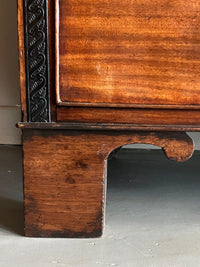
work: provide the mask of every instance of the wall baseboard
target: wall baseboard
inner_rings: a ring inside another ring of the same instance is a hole
[[[21,133],[20,129],[17,128],[16,125],[21,119],[21,114],[20,107],[15,106],[11,107],[1,107],[0,105],[0,144],[21,144]]]

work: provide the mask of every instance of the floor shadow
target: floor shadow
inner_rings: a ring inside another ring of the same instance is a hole
[[[14,233],[18,235],[24,235],[24,225],[23,202],[23,183],[22,160],[22,150],[21,146],[0,145],[0,150],[0,234],[8,233],[9,232]]]
[[[8,231],[20,235],[24,235],[24,218],[23,207],[23,203],[18,201],[1,197],[0,198],[0,224],[1,232]]]
[[[199,151],[195,151],[194,156],[188,161],[181,163],[168,160],[160,150],[132,150],[123,150],[116,154],[108,163],[108,190],[107,194],[106,219],[107,224],[111,229],[115,227],[115,233],[121,235],[123,230],[125,235],[130,234],[127,232],[128,226],[132,236],[135,235],[139,238],[138,232],[145,234],[146,229],[150,232],[162,236],[164,232],[169,235],[179,233],[181,237],[182,232],[187,234],[191,232],[195,233],[197,228],[199,232],[200,210],[200,191],[199,162]],[[126,227],[121,227],[126,224]],[[136,233],[134,229],[137,229]]]
[[[176,185],[186,187],[194,185],[196,186],[200,184],[199,175],[199,152],[195,151],[192,158],[185,162],[180,162],[172,161],[166,158],[162,150],[151,150],[129,149],[123,149],[115,154],[113,158],[108,160],[108,187],[110,186],[113,188],[120,186],[122,188],[130,188],[135,189],[139,186],[142,187],[153,188],[164,185],[173,187]]]

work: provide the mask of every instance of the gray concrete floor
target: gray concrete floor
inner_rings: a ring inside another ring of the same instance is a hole
[[[99,239],[47,239],[25,238],[23,234],[23,209],[21,147],[0,146],[0,267],[28,267],[34,266],[49,267],[74,266],[93,267],[97,266],[146,267],[185,267],[200,267],[200,178],[199,174],[200,166],[200,152],[196,152],[193,158],[185,163],[177,163],[169,161],[164,157],[161,151],[129,150],[122,150],[108,163],[108,186],[106,220],[106,227],[103,238]]]

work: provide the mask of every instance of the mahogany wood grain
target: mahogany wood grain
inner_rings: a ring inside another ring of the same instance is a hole
[[[22,119],[23,121],[27,121],[27,117],[26,94],[26,82],[25,63],[25,56],[24,37],[24,32],[23,13],[23,5],[21,0],[18,0],[18,37],[19,63],[19,74],[20,82],[21,100]]]
[[[57,81],[57,87],[58,101],[60,105],[97,105],[102,106],[123,105],[128,107],[136,105],[162,105],[183,106],[200,104],[200,72],[199,67],[200,59],[199,36],[200,26],[199,18],[200,14],[200,0],[187,1],[181,0],[174,1],[162,0],[123,1],[113,0],[57,0],[58,9],[56,12],[58,16],[56,36],[58,37],[56,49],[57,59]]]
[[[128,131],[113,131],[57,130],[43,130],[23,129],[24,172],[25,214],[25,232],[26,236],[43,237],[98,237],[102,235],[104,220],[104,214],[106,183],[106,160],[111,152],[115,149],[125,144],[136,143],[149,143],[162,147],[166,155],[172,160],[183,161],[191,157],[193,150],[193,141],[184,133],[149,133]]]
[[[161,147],[168,158],[178,161],[184,161],[190,158],[194,149],[193,142],[183,131],[200,131],[200,50],[199,46],[200,36],[200,0],[183,1],[153,0],[60,0],[27,2],[33,6],[41,4],[40,11],[34,8],[32,15],[36,21],[48,3],[48,23],[46,14],[38,23],[37,28],[48,24],[48,36],[40,47],[49,47],[50,70],[47,74],[50,78],[51,123],[27,123],[27,104],[30,100],[26,93],[26,67],[24,37],[23,12],[23,1],[18,0],[18,19],[21,98],[24,123],[17,124],[23,130],[25,231],[27,236],[53,237],[97,237],[102,235],[104,220],[104,212],[106,188],[107,158],[112,151],[126,144],[137,143],[153,144]],[[36,97],[34,107],[39,108]],[[48,65],[43,65],[42,70],[47,70]],[[37,75],[36,83],[40,82],[40,76]],[[28,60],[30,56],[27,52],[26,56]],[[46,30],[42,33],[47,37]],[[49,103],[49,97],[44,99]],[[39,89],[38,95],[42,94]]]
[[[55,1],[57,0],[52,0],[48,2],[48,10],[49,14],[48,18],[49,18],[48,24],[49,40],[49,52],[50,58],[49,56],[50,66],[50,93],[51,113],[51,121],[54,122],[57,120],[57,116],[56,111],[57,113],[56,104],[56,100],[55,81],[55,37],[55,15],[56,17],[55,10]]]
[[[163,109],[145,109],[111,108],[95,108],[65,107],[61,107],[57,109],[57,122],[84,123],[121,123],[143,125],[156,125],[165,126],[165,129],[173,125],[185,125],[187,128],[187,125],[200,126],[200,110],[185,110]]]

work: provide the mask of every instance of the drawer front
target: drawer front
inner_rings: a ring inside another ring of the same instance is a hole
[[[130,0],[56,0],[56,81],[57,101],[58,105],[116,107],[141,106],[159,106],[163,107],[174,106],[192,107],[200,104],[200,70],[199,66],[200,60],[200,0],[182,0]]]

